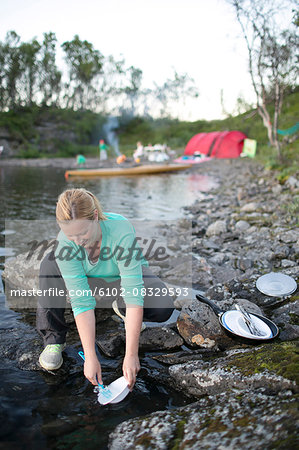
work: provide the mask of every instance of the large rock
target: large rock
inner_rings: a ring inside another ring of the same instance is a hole
[[[280,334],[279,336],[282,341],[286,341],[296,339],[299,337],[299,301],[298,299],[294,301],[286,304],[276,309],[273,314],[272,318],[280,329]]]
[[[226,334],[220,324],[218,316],[214,313],[210,307],[202,303],[199,300],[195,299],[189,304],[184,306],[177,321],[177,327],[180,334],[188,345],[192,347],[210,348],[217,347],[223,349],[235,345],[235,341]],[[238,303],[250,312],[261,314],[262,312],[258,306],[245,299],[228,299],[230,300],[214,301],[215,305],[224,310],[235,309],[234,303]]]
[[[147,328],[141,333],[139,343],[141,350],[172,350],[180,348],[184,342],[182,338],[173,330],[169,327],[155,327]]]
[[[39,271],[41,262],[38,258],[38,254],[37,253],[32,256],[28,262],[27,258],[28,254],[24,253],[19,255],[15,258],[6,261],[5,267],[2,276],[5,282],[13,286],[18,287],[25,290],[34,289],[38,289],[39,283]]]
[[[226,337],[222,331],[217,320],[212,319],[204,325],[200,326],[200,324],[191,318],[189,314],[182,312],[179,317],[177,321],[177,327],[180,334],[184,339],[187,344],[192,347],[212,348],[217,346],[217,341],[221,339],[221,340],[226,341]]]
[[[280,344],[265,344],[259,347],[252,349],[246,349],[232,350],[228,352],[227,356],[220,357],[215,360],[199,361],[194,361],[187,363],[170,366],[169,369],[170,381],[173,386],[187,394],[198,397],[204,394],[209,395],[226,391],[236,388],[241,389],[255,389],[261,387],[269,389],[274,392],[279,392],[286,389],[290,389],[297,393],[298,389],[298,378],[299,374],[298,369],[299,358],[297,353],[298,349],[298,344],[294,343],[282,343]]]
[[[181,336],[168,326],[156,326],[146,328],[141,333],[139,341],[139,349],[142,351],[147,351],[151,350],[155,351],[168,350],[173,350],[178,349],[182,346],[184,342]],[[113,325],[112,321],[107,321],[104,326],[98,325],[97,330],[96,343],[104,354],[110,358],[114,358],[124,353],[125,349],[125,331],[123,327]]]
[[[262,389],[255,392],[243,390],[229,395],[225,392],[220,394],[203,398],[191,405],[166,411],[155,412],[147,416],[128,420],[120,424],[109,437],[109,450],[145,449],[154,450],[183,449],[207,449],[211,450],[226,449],[235,450],[244,449],[253,450],[263,448],[294,448],[294,439],[297,429],[298,412],[296,408],[296,402],[287,391],[276,396],[266,395]]]

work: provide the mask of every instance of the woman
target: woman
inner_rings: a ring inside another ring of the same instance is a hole
[[[67,190],[59,196],[56,209],[56,218],[60,229],[54,250],[43,259],[40,270],[40,289],[47,294],[40,298],[37,314],[37,328],[44,340],[45,348],[39,359],[41,366],[48,370],[58,369],[63,363],[62,352],[65,347],[67,328],[64,316],[66,297],[69,297],[85,356],[84,375],[93,385],[102,384],[101,367],[95,352],[95,292],[105,292],[107,297],[117,296],[125,308],[126,349],[123,364],[123,374],[132,390],[140,367],[138,355],[138,346],[143,317],[149,321],[163,322],[169,318],[173,310],[173,302],[167,291],[165,296],[165,285],[151,273],[147,262],[138,247],[134,229],[130,222],[121,215],[110,213],[103,213],[99,201],[91,192],[81,188]]]

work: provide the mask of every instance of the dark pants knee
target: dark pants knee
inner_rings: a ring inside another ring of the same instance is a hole
[[[144,311],[143,320],[151,322],[164,322],[169,319],[174,309],[174,305],[172,297],[171,297],[165,284],[156,276],[152,272],[150,268],[146,266],[142,266],[144,288],[145,294],[143,299],[145,304],[143,305]],[[122,313],[125,314],[125,310],[126,306],[123,298],[121,296],[118,300],[118,305]]]
[[[42,294],[42,295],[38,297],[38,302],[36,318],[36,324],[37,330],[43,339],[44,345],[53,344],[61,344],[65,342],[68,329],[64,316],[66,301],[66,287],[57,264],[55,260],[54,253],[50,252],[45,256],[40,265],[39,282],[39,288]]]
[[[144,321],[155,322],[164,322],[168,320],[172,314],[174,309],[175,308],[158,308],[154,309],[150,308],[144,308]]]
[[[174,309],[174,305],[172,297],[169,294],[168,290],[166,286],[158,277],[154,275],[149,267],[143,266],[143,276],[144,286],[146,294],[144,297],[144,321],[163,322],[167,321],[170,317]]]

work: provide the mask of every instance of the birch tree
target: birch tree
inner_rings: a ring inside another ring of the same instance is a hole
[[[296,85],[298,78],[298,27],[295,22],[291,20],[287,27],[283,23],[283,11],[291,13],[294,2],[290,1],[284,2],[276,0],[231,0],[230,2],[233,6],[245,40],[248,52],[249,70],[252,84],[256,97],[256,104],[257,110],[262,119],[267,131],[270,144],[277,149],[277,154],[281,159],[281,149],[277,133],[285,88]],[[270,113],[269,105],[274,105],[274,112]]]

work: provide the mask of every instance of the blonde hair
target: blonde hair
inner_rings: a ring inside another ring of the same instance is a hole
[[[88,191],[83,188],[75,188],[73,189],[69,189],[61,193],[58,199],[56,209],[56,218],[58,222],[62,222],[77,219],[95,220],[94,214],[97,210],[99,220],[106,220],[106,218],[102,211],[102,208],[99,201],[92,193]]]

